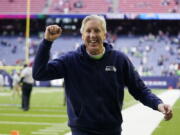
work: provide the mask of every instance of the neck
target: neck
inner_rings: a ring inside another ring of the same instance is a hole
[[[103,46],[102,52],[98,54],[94,54],[96,55],[90,53],[90,52],[87,51],[88,54],[91,58],[96,59],[101,59],[103,56],[105,52],[105,47]]]

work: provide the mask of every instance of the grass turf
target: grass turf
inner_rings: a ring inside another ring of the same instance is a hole
[[[67,132],[69,132],[69,129],[67,125],[67,121],[68,119],[66,113],[66,106],[63,105],[64,99],[64,94],[62,89],[60,88],[34,88],[32,93],[31,100],[31,107],[29,111],[25,112],[20,109],[20,98],[16,97],[16,99],[12,99],[12,98],[10,90],[1,90],[0,93],[0,135],[9,135],[12,130],[18,130],[20,133],[20,135],[63,135]],[[129,94],[126,90],[125,92],[125,96],[123,108],[126,108],[132,105],[138,103]],[[152,92],[157,94],[162,92],[164,91],[156,91],[158,90]],[[179,122],[178,126],[179,124],[180,126],[180,121],[178,118],[176,122],[175,120],[175,124]],[[157,135],[162,135],[161,131],[157,131]],[[168,130],[173,130],[173,126],[172,125],[172,129],[166,128]],[[175,110],[179,107],[174,107]],[[179,115],[175,115],[176,118]],[[179,113],[174,113],[177,114]],[[159,126],[162,127],[164,126]],[[177,134],[172,134],[175,135]]]
[[[180,113],[180,100],[179,98],[173,107],[173,119],[167,122],[167,121],[162,120],[158,127],[155,130],[152,135],[180,135],[180,115],[179,117]]]
[[[66,108],[63,104],[63,90],[60,90],[60,88],[34,88],[32,93],[31,100],[31,107],[29,111],[25,112],[20,109],[20,100],[17,96],[16,99],[12,99],[11,93],[10,90],[2,91],[0,93],[1,93],[0,100],[0,135],[9,135],[12,130],[18,130],[20,133],[20,135],[62,135],[69,131],[69,129],[67,126],[67,121]]]

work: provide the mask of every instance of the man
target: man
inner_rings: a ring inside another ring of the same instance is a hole
[[[21,72],[21,78],[20,82],[22,83],[22,108],[24,111],[28,111],[30,107],[30,99],[33,85],[34,81],[32,77],[32,66],[30,63],[29,65],[25,64],[23,70]]]
[[[53,79],[64,78],[65,82],[65,89],[67,100],[67,109],[69,120],[68,124],[70,127],[73,135],[121,135],[121,129],[122,117],[121,112],[124,95],[124,87],[127,86],[130,92],[134,97],[136,99],[155,110],[162,112],[167,120],[171,119],[172,115],[172,111],[170,106],[165,104],[148,89],[140,78],[129,59],[122,53],[112,49],[111,45],[104,42],[106,38],[106,23],[103,17],[95,15],[90,15],[84,19],[80,30],[84,44],[75,51],[69,52],[59,58],[49,61],[50,49],[53,42],[56,39],[62,34],[62,30],[59,26],[55,25],[48,26],[46,29],[44,39],[40,45],[34,62],[33,73],[34,80],[49,80]]]

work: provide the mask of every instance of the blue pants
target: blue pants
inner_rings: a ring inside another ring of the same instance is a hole
[[[119,133],[109,134],[104,133],[102,134],[96,133],[92,133],[87,131],[83,131],[78,129],[71,129],[72,135],[121,135],[120,131]]]

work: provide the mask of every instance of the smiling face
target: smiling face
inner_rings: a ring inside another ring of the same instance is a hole
[[[93,19],[89,20],[85,23],[84,28],[82,32],[82,38],[86,47],[86,49],[90,54],[95,55],[101,54],[103,51],[103,41],[105,40],[106,34],[104,30],[100,21],[96,19]]]

